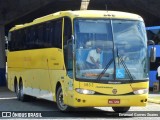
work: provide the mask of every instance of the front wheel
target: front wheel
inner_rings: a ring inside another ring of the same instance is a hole
[[[59,110],[64,112],[69,110],[69,107],[68,106],[64,104],[63,96],[63,92],[61,87],[59,87],[57,91],[56,98],[56,100],[57,106]]]
[[[130,108],[131,107],[112,107],[113,110],[117,113],[123,113],[127,112]]]

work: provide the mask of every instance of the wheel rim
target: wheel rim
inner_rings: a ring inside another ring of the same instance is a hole
[[[59,106],[61,110],[65,110],[67,107],[67,105],[65,105],[63,99],[63,95],[62,90],[59,94],[58,99]]]

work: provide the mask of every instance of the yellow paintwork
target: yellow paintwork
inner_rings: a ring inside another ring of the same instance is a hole
[[[53,100],[56,101],[56,96],[55,98],[56,90],[56,86],[59,81],[62,85],[62,89],[64,94],[64,103],[71,106],[76,107],[82,107],[91,106],[89,107],[98,106],[145,106],[147,102],[140,102],[148,98],[148,94],[136,95],[125,95],[123,94],[131,93],[135,90],[144,89],[149,87],[148,82],[144,82],[128,84],[112,84],[81,82],[72,79],[68,77],[65,68],[63,50],[55,48],[48,48],[44,49],[26,50],[12,52],[8,51],[7,59],[8,65],[8,88],[14,92],[14,81],[16,77],[18,84],[21,78],[25,87],[35,88],[41,90],[45,90],[50,91],[53,95]],[[32,22],[21,25],[16,26],[11,29],[10,32],[30,26],[54,19],[66,16],[70,17],[72,20],[77,17],[86,18],[105,18],[124,19],[128,19],[144,21],[141,17],[135,14],[126,13],[122,12],[108,11],[101,11],[89,10],[87,11],[65,11],[59,12],[52,14],[36,19]],[[75,91],[75,88],[81,88],[96,91],[102,95],[88,95],[80,94]],[[108,99],[120,99],[120,104],[108,104]],[[113,89],[117,89],[117,92],[114,96],[112,92]],[[63,31],[62,33],[62,45],[63,43]],[[76,101],[79,99],[81,100],[81,102]]]
[[[55,13],[33,20],[33,22],[19,25],[17,25],[10,30],[10,32],[18,29],[22,29],[22,28],[30,26],[41,23],[47,21],[54,19],[60,18],[66,16],[70,17],[72,19],[79,17],[82,18],[106,18],[121,19],[125,19],[138,20],[143,21],[143,18],[142,20],[141,16],[135,14],[123,12],[113,11],[108,11],[92,10],[82,10],[80,11],[63,11]]]
[[[144,106],[148,103],[145,100],[147,99],[148,101],[148,94],[136,95],[132,95],[126,93],[133,93],[133,89],[137,88],[139,88],[135,90],[146,89],[149,87],[149,82],[142,82],[129,84],[106,84],[87,82],[81,82],[75,81],[74,84],[74,88],[79,88],[96,91],[97,92],[101,94],[97,95],[86,95],[77,93],[75,90],[73,92],[69,99],[70,100],[68,104],[75,107],[88,107],[105,106]],[[120,104],[108,104],[108,99],[120,99]],[[115,94],[112,93],[113,88],[114,89],[117,89],[117,93]],[[81,100],[81,102],[76,101],[79,99]],[[84,99],[85,101],[84,103],[83,101]],[[140,101],[143,100],[143,102]]]
[[[54,91],[56,80],[59,81],[62,76],[66,76],[66,73],[64,69],[65,68],[63,60],[64,60],[63,57],[62,51],[61,49],[53,48],[49,48],[47,49],[42,49],[30,50],[22,51],[10,52],[9,51],[7,61],[8,59],[8,84],[10,89],[13,90],[14,78],[15,77],[19,80],[21,77],[25,86],[26,87],[37,88],[43,90]]]

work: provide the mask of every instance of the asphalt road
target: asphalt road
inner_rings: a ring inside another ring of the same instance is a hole
[[[126,114],[122,114],[121,118],[119,113],[114,113],[111,107],[103,107],[89,108],[85,108],[73,109],[73,111],[67,113],[63,113],[58,110],[56,104],[56,103],[40,99],[35,99],[28,102],[22,102],[17,100],[15,94],[12,92],[11,92],[5,88],[1,88],[0,86],[0,115],[3,112],[8,111],[6,112],[18,113],[22,114],[26,112],[26,111],[30,113],[40,113],[42,117],[51,116],[51,118],[58,119],[104,119],[108,118],[113,119],[128,119],[126,120],[133,119],[153,119],[153,117],[145,117],[148,116],[148,112],[151,115],[155,115],[154,119],[158,119],[156,115],[158,114],[160,119],[160,106],[159,104],[149,103],[148,104],[146,107],[131,107],[130,111],[133,111]],[[16,117],[17,113],[16,115],[12,115],[15,117]]]

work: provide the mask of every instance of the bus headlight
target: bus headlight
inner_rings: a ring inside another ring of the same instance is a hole
[[[94,94],[95,92],[95,91],[83,89],[77,88],[75,89],[78,93],[83,94]]]
[[[142,89],[134,91],[133,90],[134,94],[138,95],[143,94],[144,94],[148,93],[148,89]]]

